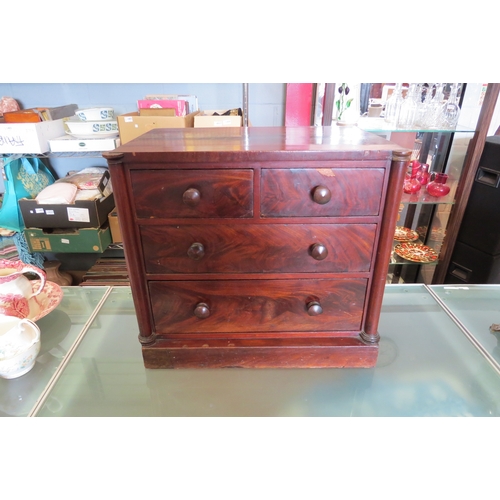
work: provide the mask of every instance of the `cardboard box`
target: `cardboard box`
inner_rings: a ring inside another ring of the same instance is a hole
[[[217,113],[221,115],[228,110],[209,110],[207,111],[201,111],[194,119],[194,127],[241,127],[243,124],[243,117],[241,116],[214,116],[213,113]]]
[[[143,109],[139,109],[139,115],[142,116],[175,116],[175,110],[171,108],[141,108]]]
[[[108,217],[111,233],[112,243],[123,243],[119,222],[119,218],[116,209],[110,213]]]
[[[80,200],[68,205],[64,204],[40,204],[34,199],[20,199],[18,203],[23,217],[26,228],[97,228],[103,225],[107,221],[109,213],[115,208],[114,194],[110,193],[107,197],[96,200]]]
[[[50,152],[76,152],[80,151],[89,152],[97,152],[113,150],[120,145],[120,138],[106,138],[84,139],[78,139],[70,135],[66,135],[50,140],[49,141]]]
[[[64,122],[63,118],[58,120],[46,121],[35,123],[0,123],[0,153],[15,154],[41,154],[50,151],[49,140],[65,135]]]
[[[30,251],[35,252],[74,253],[103,253],[111,242],[111,235],[109,225],[106,225],[100,228],[72,229],[53,229],[31,228],[24,230],[25,237]]]
[[[108,215],[114,208],[114,195],[111,190],[110,177],[109,171],[105,171],[102,175],[99,182],[98,188],[103,197],[95,200],[77,200],[70,204],[46,203],[40,203],[35,199],[22,198],[18,202],[19,206],[26,228],[97,228],[102,226],[108,220]]]
[[[160,128],[182,128],[193,127],[194,123],[194,117],[198,114],[198,110],[183,117],[169,116],[140,116],[138,111],[117,116],[121,144],[124,144],[140,136],[153,129]]]

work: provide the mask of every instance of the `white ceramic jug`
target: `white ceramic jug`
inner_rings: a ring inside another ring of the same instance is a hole
[[[19,377],[30,371],[33,367],[40,349],[40,329],[35,323],[27,319],[22,319],[11,316],[0,315],[0,377],[10,379]]]
[[[36,296],[42,292],[45,286],[46,280],[46,273],[41,269],[23,262],[0,259],[0,313],[9,316],[15,316],[19,318],[26,318],[29,313],[29,299]],[[38,275],[40,279],[40,286],[34,293],[31,281],[23,273],[33,272]]]

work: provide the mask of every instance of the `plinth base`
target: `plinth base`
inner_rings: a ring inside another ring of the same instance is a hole
[[[143,346],[142,350],[145,367],[154,369],[163,368],[290,368],[370,368],[375,366],[379,350],[378,344],[368,345],[356,337],[338,337],[319,339],[248,339],[158,340],[150,346]]]

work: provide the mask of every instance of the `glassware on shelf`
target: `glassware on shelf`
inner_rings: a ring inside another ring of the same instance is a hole
[[[412,194],[416,193],[420,190],[422,186],[417,177],[420,168],[420,164],[417,160],[413,160],[410,165],[409,171],[406,175],[403,185],[403,189],[404,193],[408,194]]]
[[[425,96],[423,100],[420,104],[416,114],[415,125],[417,128],[424,129],[427,127],[427,118],[429,106],[432,99],[434,83],[428,83],[426,88],[425,84],[420,87],[422,95],[425,89]],[[422,100],[421,96],[420,98],[421,102]]]
[[[443,173],[434,173],[433,176],[433,180],[427,184],[426,189],[431,196],[438,197],[446,196],[450,191],[450,186],[447,185],[448,175]]]
[[[429,164],[420,164],[420,166],[417,173],[417,178],[422,186],[424,186],[428,184],[430,177],[429,168],[430,168]]]
[[[444,102],[443,83],[437,83],[434,95],[431,100],[427,108],[425,122],[426,128],[433,129],[433,128],[438,129],[443,127],[443,116]]]
[[[448,129],[455,129],[458,123],[459,116],[460,112],[458,92],[459,88],[459,83],[453,83],[451,87],[450,94],[448,99],[445,103],[443,107],[443,128]]]
[[[409,129],[413,128],[415,123],[417,112],[421,103],[421,90],[418,83],[411,83],[406,97],[402,102],[397,122],[397,127],[401,129]]]
[[[398,121],[400,109],[403,101],[402,88],[402,83],[397,83],[394,90],[389,98],[387,99],[384,118],[386,122],[396,126]]]

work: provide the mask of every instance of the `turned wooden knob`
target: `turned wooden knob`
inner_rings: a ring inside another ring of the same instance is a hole
[[[204,257],[205,253],[205,250],[203,244],[198,242],[194,242],[189,248],[187,252],[187,254],[191,259],[195,260],[199,260]]]
[[[310,248],[310,252],[312,257],[316,260],[322,260],[326,258],[328,254],[328,252],[327,247],[320,243],[314,243]]]
[[[197,189],[193,188],[188,188],[183,194],[183,202],[187,205],[191,207],[194,207],[198,205],[200,201],[201,197],[200,193]]]
[[[204,319],[210,316],[210,311],[209,306],[205,303],[198,303],[195,308],[194,312],[195,316],[196,316],[201,319]]]
[[[323,313],[323,310],[319,302],[315,301],[307,303],[307,311],[310,316],[315,316],[319,315]]]
[[[313,192],[313,198],[314,202],[315,202],[322,205],[328,203],[331,199],[331,193],[329,189],[325,186],[321,185],[315,188]]]

